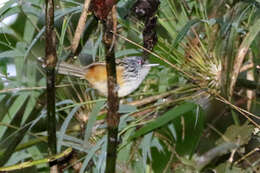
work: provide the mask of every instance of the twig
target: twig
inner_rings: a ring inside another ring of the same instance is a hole
[[[234,105],[222,97],[223,96],[218,95],[216,99],[226,104],[231,106],[232,108],[236,110],[244,116],[253,124],[257,127],[260,128],[260,126],[247,115],[249,115],[254,117],[255,118],[259,119],[259,117],[249,112]]]
[[[42,160],[29,161],[25,162],[10,166],[0,168],[0,171],[10,171],[22,169],[34,166],[41,164],[44,164],[49,162],[53,162],[59,159],[66,157],[71,154],[72,150],[72,148],[67,148],[67,149],[62,152],[62,153],[48,157],[49,158],[40,159]]]
[[[72,43],[72,47],[71,47],[73,55],[74,53],[75,55],[76,50],[77,50],[80,39],[81,36],[84,30],[86,22],[87,16],[87,14],[91,0],[85,0],[82,12],[79,20],[78,23],[75,33]]]
[[[247,98],[250,98],[248,99],[247,100],[247,108],[248,112],[250,110],[252,105],[253,99],[254,98],[256,94],[255,91],[249,90],[246,91]],[[246,76],[247,80],[250,80],[255,81],[254,73],[253,70],[248,70]],[[249,55],[249,60],[251,64],[253,64],[254,67],[253,59],[253,56],[251,51]]]
[[[201,156],[197,157],[196,160],[196,165],[199,170],[200,170],[206,166],[208,164],[215,158],[219,156],[223,155],[227,153],[231,150],[238,148],[239,146],[236,144],[228,142],[226,142],[210,150]]]
[[[148,97],[141,100],[133,101],[126,104],[134,106],[138,107],[141,107],[145,105],[156,101],[160,99],[162,99],[175,93],[177,94],[182,92],[182,89],[179,88],[171,91],[168,91],[168,92],[153,96]],[[107,112],[106,110],[102,110],[99,114],[99,115],[106,114]],[[159,105],[154,106],[156,107]],[[191,91],[193,90],[188,90]],[[181,100],[183,99],[178,99]],[[195,88],[194,90],[196,90]],[[137,114],[136,116],[138,116]]]
[[[256,152],[260,151],[260,148],[258,148],[260,147],[256,148],[245,155],[239,159],[240,160],[235,161],[234,165],[236,165],[243,160],[244,160],[248,157],[255,153]]]
[[[37,87],[25,87],[13,88],[9,88],[1,90],[0,89],[0,94],[3,93],[14,92],[29,91],[38,90],[42,90],[46,89],[46,86],[41,86]],[[63,84],[61,85],[56,85],[55,88],[59,88],[69,86],[71,86],[71,84]]]
[[[255,66],[254,65],[253,63],[251,63],[243,65],[240,69],[240,73],[251,69]]]
[[[138,107],[146,104],[151,103],[158,100],[166,97],[174,93],[179,92],[177,91],[178,89],[174,90],[168,92],[153,96],[147,97],[141,100],[138,100],[128,103],[129,105],[138,106]]]

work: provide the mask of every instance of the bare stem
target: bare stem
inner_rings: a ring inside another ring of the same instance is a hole
[[[106,68],[107,72],[108,98],[108,112],[107,116],[108,140],[107,148],[106,169],[105,173],[113,173],[115,172],[116,164],[117,152],[118,140],[117,135],[118,137],[118,128],[120,117],[118,113],[119,105],[118,93],[116,88],[117,84],[116,75],[116,69],[115,56],[113,40],[114,36],[111,32],[113,29],[116,22],[114,17],[112,16],[116,13],[115,6],[114,6],[112,10],[109,14],[105,22],[104,23],[104,34],[103,41],[105,46],[106,54]]]
[[[54,4],[53,0],[46,0],[46,10],[45,14],[46,24],[46,36],[45,34],[46,42],[45,54],[46,80],[46,86],[47,90],[46,94],[47,100],[46,98],[47,106],[47,118],[48,124],[47,122],[48,138],[48,145],[49,151],[51,155],[56,154],[56,128],[55,107],[55,68],[57,60],[56,49],[56,37],[54,29]]]
[[[72,51],[74,55],[76,51],[77,50],[80,39],[81,36],[84,30],[86,24],[87,14],[91,0],[85,0],[82,12],[79,20],[78,23],[75,33],[72,43]]]

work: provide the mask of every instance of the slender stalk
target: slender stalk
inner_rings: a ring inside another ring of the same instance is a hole
[[[250,30],[247,34],[245,38],[243,40],[238,51],[237,55],[236,55],[233,67],[233,70],[231,74],[231,78],[232,78],[229,88],[229,93],[230,99],[233,94],[233,93],[238,76],[239,73],[243,62],[246,55],[252,42],[253,42],[255,38],[260,31],[259,26],[260,28],[260,19],[257,19],[254,23],[250,28]]]
[[[75,54],[78,47],[81,36],[85,28],[87,16],[87,14],[91,0],[85,0],[82,12],[76,29],[72,44],[72,50],[73,54]]]
[[[46,5],[45,17],[46,23],[46,36],[45,34],[46,42],[45,55],[46,77],[46,81],[47,95],[46,93],[47,100],[46,98],[47,104],[47,118],[48,142],[48,146],[50,154],[56,154],[56,128],[55,107],[55,68],[57,60],[56,49],[56,38],[54,28],[54,4],[53,0],[47,0],[45,1]]]
[[[42,159],[39,160],[29,161],[24,162],[13,165],[12,166],[0,167],[0,171],[11,171],[18,170],[34,166],[47,163],[49,162],[53,162],[59,159],[61,159],[65,157],[66,157],[71,154],[72,150],[72,148],[67,148],[67,149],[62,152],[62,153],[52,156]]]
[[[117,86],[116,73],[116,66],[115,59],[114,44],[113,46],[114,40],[114,34],[110,31],[112,31],[116,23],[113,16],[114,16],[115,12],[115,5],[112,10],[108,16],[104,24],[104,34],[103,41],[105,46],[106,54],[106,68],[107,72],[108,98],[108,112],[107,116],[108,140],[107,148],[106,169],[105,173],[113,173],[115,172],[116,164],[117,152],[118,140],[117,135],[118,137],[118,128],[120,117],[118,113],[119,106],[119,102],[118,95],[116,87]]]

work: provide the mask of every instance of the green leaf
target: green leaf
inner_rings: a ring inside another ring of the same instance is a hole
[[[179,117],[173,121],[175,130],[176,130],[177,135],[176,146],[176,151],[181,155],[187,155],[192,156],[197,146],[204,128],[204,119],[205,115],[203,110],[198,105],[196,108],[191,111],[187,112],[181,117]]]
[[[122,113],[129,113],[137,111],[137,110],[136,106],[128,105],[124,104],[120,104],[119,107],[119,111],[117,112]]]
[[[90,150],[89,148],[88,153],[85,159],[82,164],[82,166],[80,170],[80,173],[83,173],[85,170],[90,160],[93,159],[94,156],[97,150],[99,150],[102,145],[104,145],[105,141],[106,143],[107,138],[106,134],[103,138],[98,141],[96,145],[94,145]]]
[[[0,56],[0,75],[2,76],[3,73],[3,75],[7,75],[7,70],[8,60],[5,58],[1,58]],[[0,90],[3,86],[1,86],[2,85],[3,85],[2,80],[1,82],[2,78],[1,80],[2,77],[1,76],[0,79]]]
[[[127,130],[123,136],[120,136],[122,140],[122,141],[119,148],[120,148],[119,150],[117,160],[118,158],[119,163],[125,163],[125,164],[127,163],[129,158],[131,154],[131,150],[132,142],[130,142],[129,144],[128,139],[134,131],[134,128],[129,128],[131,129]],[[122,146],[124,147],[121,147]]]
[[[138,54],[142,53],[141,52],[141,50],[137,49],[125,49],[123,50],[118,51],[115,53],[115,57],[118,57],[116,58],[121,57],[128,56]]]
[[[147,134],[144,136],[140,145],[140,147],[142,150],[142,159],[143,167],[145,167],[148,160],[151,159],[149,160],[153,159],[151,157],[151,149],[152,141],[151,143],[153,135],[154,134],[150,133],[148,134]]]
[[[121,18],[125,18],[131,11],[132,7],[137,0],[120,0],[117,4],[117,9],[118,13]]]
[[[5,115],[1,121],[3,123],[9,124],[13,119],[18,112],[24,104],[27,104],[27,101],[26,101],[29,95],[28,93],[23,93],[19,95],[20,96],[16,98],[14,102],[9,108],[9,110],[7,114],[5,114]],[[3,126],[0,126],[0,136],[1,138],[7,128]]]
[[[105,143],[100,150],[100,154],[98,156],[98,160],[96,164],[97,172],[103,173],[104,171],[105,173],[105,169],[106,163],[105,165],[106,160],[106,156],[107,154],[106,149],[107,151],[107,146]],[[95,172],[94,170],[93,172]]]
[[[155,120],[149,123],[137,131],[135,133],[130,139],[130,140],[134,140],[133,139],[141,136],[146,134],[151,131],[163,126],[176,118],[192,110],[196,107],[196,105],[192,103],[185,103],[181,105],[179,105],[175,107],[169,111],[167,112],[163,115],[159,117]]]
[[[33,109],[35,107],[36,101],[38,98],[39,94],[36,92],[31,92],[31,95],[27,105],[22,119],[22,123],[26,123],[25,122]]]
[[[61,127],[59,137],[58,135],[57,144],[57,151],[60,152],[61,152],[62,141],[66,132],[67,126],[68,128],[69,123],[73,117],[76,112],[77,112],[80,107],[81,106],[75,106],[66,118]]]
[[[27,43],[30,43],[32,40],[35,33],[35,28],[32,24],[31,21],[27,20],[26,19],[24,31],[23,38]],[[34,18],[35,23],[37,21],[35,17]]]
[[[18,151],[20,152],[15,152],[11,157],[6,164],[7,165],[13,165],[19,163],[19,161],[23,160],[28,159],[32,156],[25,151]]]
[[[11,58],[23,56],[24,54],[24,53],[16,49],[17,50],[13,50],[5,51],[0,53],[0,58],[2,58],[11,57]]]
[[[3,16],[8,10],[12,9],[12,6],[16,3],[18,3],[18,0],[11,0],[7,1],[4,5],[4,6],[1,7],[0,10],[0,16]]]
[[[66,16],[63,21],[62,28],[59,40],[59,44],[57,54],[58,57],[61,57],[63,49],[64,49],[64,40],[66,39],[65,36],[67,35],[65,35],[69,25],[70,20],[71,22],[71,17],[66,18]]]
[[[90,115],[89,116],[88,122],[86,127],[84,141],[84,145],[87,146],[88,144],[88,140],[91,135],[92,131],[93,128],[97,118],[98,114],[103,107],[104,107],[105,101],[100,101],[102,102],[97,102],[92,111]]]
[[[201,21],[198,19],[194,19],[187,22],[187,23],[181,30],[176,37],[174,42],[173,45],[174,48],[177,48],[179,44],[182,40],[187,34],[191,27],[195,24]]]
[[[70,14],[71,13],[76,13],[81,12],[79,11],[83,8],[80,6],[79,7],[75,7],[66,9],[58,10],[55,12],[55,16],[54,20],[55,22],[66,15]],[[28,47],[24,55],[24,59],[27,59],[27,57],[32,49],[43,34],[44,34],[45,30],[45,26],[41,28],[41,29],[38,33],[34,38],[31,43]]]
[[[230,142],[240,145],[244,145],[248,143],[251,138],[252,132],[254,131],[254,127],[253,125],[249,125],[247,122],[242,125],[233,125],[229,126],[224,134],[225,138],[227,138],[229,141]],[[220,138],[217,142],[216,140],[216,144],[219,145],[226,142],[223,138]]]
[[[160,173],[165,172],[164,170],[166,167],[170,159],[170,156],[174,154],[175,153],[170,152],[165,148],[168,148],[164,146],[163,150],[161,151],[157,149],[159,148],[152,147],[151,150],[152,158],[151,162],[154,173]]]

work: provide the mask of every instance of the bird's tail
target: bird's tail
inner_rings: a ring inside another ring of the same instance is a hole
[[[70,64],[63,62],[59,63],[57,66],[57,70],[58,74],[68,75],[77,77],[82,78],[86,77],[85,76],[84,70],[82,69],[85,69],[81,67],[76,65]]]

